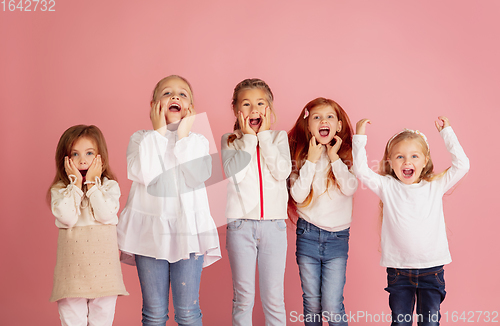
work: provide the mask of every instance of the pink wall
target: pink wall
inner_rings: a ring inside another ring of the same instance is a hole
[[[275,94],[278,121],[274,128],[289,130],[305,103],[319,95],[339,101],[354,122],[364,117],[370,118],[368,153],[370,161],[381,159],[384,144],[392,134],[404,127],[419,129],[428,135],[437,169],[442,170],[451,163],[433,123],[438,114],[448,116],[471,161],[472,170],[450,197],[444,199],[449,241],[454,262],[446,267],[447,297],[441,308],[451,323],[452,312],[499,311],[499,235],[498,164],[500,157],[494,131],[499,120],[498,93],[500,83],[499,2],[495,0],[469,1],[444,0],[440,1],[361,0],[355,1],[236,1],[218,0],[183,3],[170,1],[56,1],[56,12],[18,12],[0,11],[0,116],[2,145],[0,242],[2,249],[0,325],[54,325],[58,323],[57,306],[49,302],[56,251],[57,229],[45,200],[45,192],[54,175],[53,157],[58,138],[67,127],[76,124],[95,124],[103,130],[110,148],[111,164],[119,178],[125,203],[130,185],[126,177],[125,153],[130,135],[136,130],[150,128],[148,102],[154,84],[162,77],[173,73],[185,76],[193,84],[197,111],[207,113],[217,147],[222,134],[231,130],[234,121],[229,106],[233,87],[243,78],[260,77],[269,83]],[[389,312],[385,283],[385,270],[378,265],[377,197],[367,190],[361,189],[356,194],[345,294],[346,310],[356,315],[358,311],[374,315]],[[232,294],[230,268],[224,248],[223,259],[202,272],[201,302],[205,325],[229,325]],[[138,325],[141,317],[141,297],[135,268],[122,266],[129,296],[119,298],[115,318],[117,325]],[[294,256],[294,233],[290,228],[286,275],[286,307],[288,313],[302,310],[300,283]],[[224,186],[220,184],[209,188],[214,217],[223,220]],[[262,309],[257,302],[254,315],[255,325],[263,325]],[[225,242],[225,228],[219,229],[222,248]],[[366,324],[361,317],[356,324]]]

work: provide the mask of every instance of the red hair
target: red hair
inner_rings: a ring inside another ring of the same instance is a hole
[[[320,97],[313,100],[306,104],[300,113],[298,118],[293,128],[288,133],[289,143],[292,162],[292,172],[297,174],[306,161],[309,148],[310,140],[312,136],[308,128],[308,122],[310,115],[304,118],[306,110],[310,111],[316,107],[329,106],[333,108],[336,113],[338,120],[342,122],[342,130],[336,133],[342,140],[342,144],[338,152],[340,158],[350,169],[352,165],[352,137],[353,133],[350,121],[348,115],[339,104],[332,100]],[[303,203],[299,204],[295,202],[291,196],[289,196],[289,214],[291,219],[296,219],[296,206],[306,207],[312,202],[313,196],[313,191],[312,186],[310,192]],[[328,173],[327,182],[327,189],[331,186],[338,187],[338,184],[330,168]]]

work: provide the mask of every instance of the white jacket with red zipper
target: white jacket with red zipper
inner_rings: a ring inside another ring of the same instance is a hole
[[[222,162],[224,171],[229,181],[227,191],[226,217],[230,219],[249,219],[258,220],[287,219],[287,212],[288,193],[286,181],[291,171],[291,161],[287,133],[283,131],[268,130],[260,132],[256,135],[244,134],[239,130],[222,136]],[[228,137],[234,134],[238,137],[228,145]]]

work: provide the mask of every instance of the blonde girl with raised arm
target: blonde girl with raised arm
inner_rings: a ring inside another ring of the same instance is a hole
[[[385,289],[389,294],[389,303],[392,313],[392,325],[411,325],[415,319],[422,326],[439,325],[441,303],[445,297],[444,265],[451,263],[451,256],[449,252],[443,208],[443,195],[453,187],[469,170],[469,161],[446,117],[441,116],[434,123],[443,140],[452,160],[452,166],[440,174],[434,174],[429,144],[425,135],[421,131],[405,129],[391,137],[385,147],[383,159],[380,164],[379,175],[368,167],[365,147],[367,142],[366,127],[371,121],[366,119],[359,120],[353,141],[354,171],[358,178],[379,197],[383,206],[382,217],[381,243],[382,255],[380,264],[387,269],[387,285]],[[416,314],[413,313],[416,305]]]

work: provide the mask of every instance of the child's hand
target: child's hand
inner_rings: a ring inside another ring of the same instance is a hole
[[[188,136],[194,122],[196,114],[196,112],[193,106],[190,106],[187,110],[184,118],[182,118],[177,131],[179,139],[181,139]]]
[[[342,144],[342,139],[337,135],[335,135],[334,137],[336,141],[336,142],[333,146],[329,144],[327,144],[327,153],[331,162],[333,163],[334,162],[339,158],[338,152]]]
[[[271,125],[271,112],[269,107],[266,107],[265,110],[265,114],[260,114],[261,121],[261,125],[258,131],[259,132],[269,130]]]
[[[313,136],[310,141],[309,146],[307,158],[310,162],[315,163],[318,161],[325,148],[321,143],[317,143],[315,137]]]
[[[82,187],[82,180],[83,178],[81,174],[76,166],[72,160],[71,161],[67,155],[64,160],[64,164],[66,173],[69,178],[69,175],[73,175],[76,176],[77,180],[75,184],[75,185],[81,189]]]
[[[96,177],[101,177],[102,173],[102,160],[100,155],[97,155],[93,160],[89,167],[87,171],[86,177],[86,181],[87,180],[95,183]],[[89,184],[88,186],[89,190],[93,185],[94,184]]]
[[[249,117],[245,118],[244,119],[243,114],[240,110],[239,112],[238,119],[239,123],[242,133],[256,135],[255,131],[250,127],[249,121]]]
[[[359,135],[365,135],[366,124],[371,124],[371,121],[368,119],[361,119],[363,120],[359,120],[356,125],[356,134]]]
[[[164,107],[161,106],[161,101],[156,101],[158,102],[151,102],[150,118],[152,122],[153,128],[156,132],[157,131],[164,136],[166,133],[166,120],[165,116]]]
[[[439,133],[442,129],[443,129],[450,126],[450,124],[448,118],[444,116],[439,116],[437,121],[435,121],[435,125]],[[441,125],[439,121],[442,121],[442,127]]]

